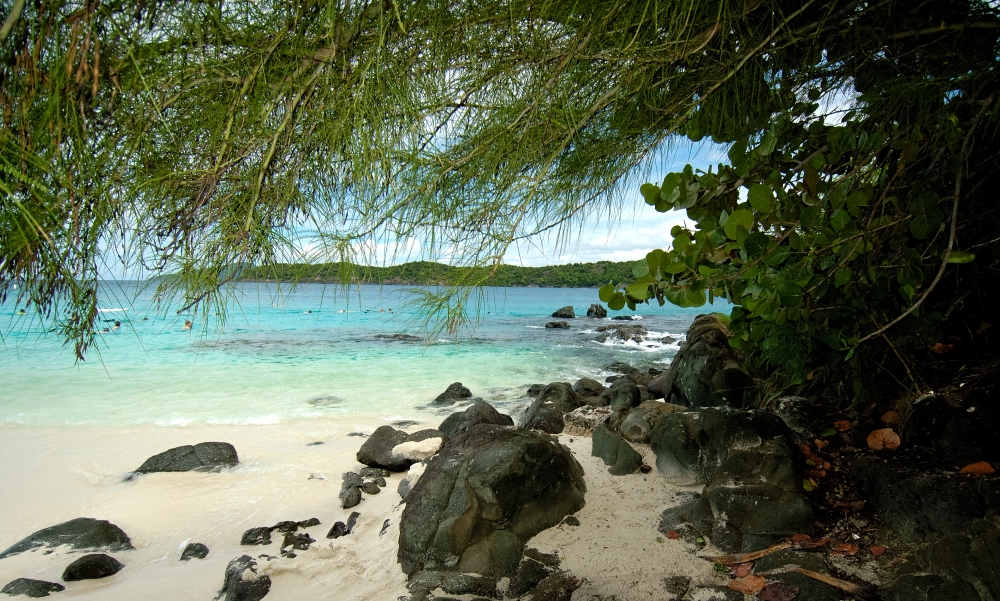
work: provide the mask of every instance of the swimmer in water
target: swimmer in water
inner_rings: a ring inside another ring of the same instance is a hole
[[[191,330],[193,326],[193,322],[190,320],[186,320],[184,325],[183,328],[185,330]]]
[[[21,309],[17,311],[17,315],[25,315],[26,313],[27,312],[23,309]]]
[[[113,329],[116,330],[120,328],[121,324],[121,322],[117,320],[114,322],[114,326]]]

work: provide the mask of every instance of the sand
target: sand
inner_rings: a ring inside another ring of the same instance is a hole
[[[0,474],[5,492],[0,497],[0,550],[35,531],[79,516],[106,519],[126,530],[137,549],[112,554],[127,566],[118,574],[101,580],[68,583],[58,598],[114,601],[212,599],[221,586],[226,563],[241,554],[279,556],[280,535],[275,533],[271,546],[245,547],[238,542],[247,528],[317,517],[322,525],[305,530],[319,542],[292,559],[259,560],[260,570],[273,578],[267,601],[313,599],[390,601],[406,594],[405,579],[395,560],[401,502],[396,490],[401,474],[390,476],[387,488],[350,510],[341,510],[338,497],[342,472],[361,467],[353,456],[364,439],[346,435],[353,430],[371,431],[385,421],[340,418],[266,426],[148,426],[129,428],[3,426],[0,430],[0,448],[5,449]],[[697,584],[725,583],[707,561],[697,558],[684,542],[667,540],[655,530],[662,510],[675,503],[679,490],[654,474],[611,477],[600,460],[590,456],[590,438],[563,434],[561,438],[585,468],[588,489],[578,528],[561,524],[540,534],[529,544],[543,551],[559,553],[563,567],[585,581],[573,600],[615,596],[616,601],[664,599],[663,578],[683,574]],[[152,455],[177,445],[222,440],[236,445],[243,465],[220,473],[148,474],[126,483],[120,478]],[[80,553],[60,549],[51,554],[35,551],[0,560],[0,586],[20,576],[59,582],[63,568]],[[345,521],[353,509],[361,514],[353,534],[332,541],[324,537],[335,521]],[[186,542],[204,542],[211,551],[205,560],[178,561]],[[410,432],[437,425],[425,423],[409,427]]]

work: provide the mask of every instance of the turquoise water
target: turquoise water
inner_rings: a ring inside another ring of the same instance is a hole
[[[661,366],[667,364],[679,347],[669,339],[680,337],[697,313],[728,308],[681,309],[673,306],[640,306],[636,313],[652,334],[644,344],[597,343],[595,327],[616,322],[580,317],[598,297],[595,289],[506,288],[486,290],[477,311],[480,321],[458,339],[440,338],[430,343],[381,339],[377,335],[422,334],[414,324],[421,314],[405,306],[411,289],[399,286],[361,286],[346,295],[331,286],[305,285],[292,289],[271,284],[241,284],[234,292],[234,309],[224,323],[216,316],[177,314],[175,308],[155,305],[151,293],[135,283],[114,283],[102,288],[101,316],[109,329],[85,363],[75,364],[72,349],[29,312],[21,316],[11,302],[0,308],[3,336],[0,363],[4,383],[0,389],[0,423],[32,425],[102,424],[107,425],[270,424],[327,416],[376,416],[417,418],[433,410],[423,407],[451,382],[461,381],[477,395],[502,406],[516,403],[527,384],[605,375],[604,366],[615,361]],[[569,330],[544,329],[551,313],[564,305],[573,305],[578,316]],[[196,322],[191,330],[182,329],[187,318]],[[114,319],[123,322],[119,329],[112,329]]]

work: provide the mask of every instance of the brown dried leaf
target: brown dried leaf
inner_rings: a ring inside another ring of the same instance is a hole
[[[761,591],[760,597],[762,601],[791,601],[797,597],[799,593],[799,589],[797,587],[778,582],[774,582],[766,585]]]
[[[811,536],[806,534],[796,534],[791,536],[789,540],[794,543],[799,543],[811,540]]]
[[[859,549],[857,545],[849,543],[842,543],[836,547],[833,553],[840,555],[849,555],[853,556],[856,555]]]
[[[983,461],[978,462],[967,465],[960,470],[959,473],[977,476],[993,474],[996,471],[990,463]]]
[[[846,420],[839,420],[834,423],[834,429],[840,432],[844,432],[848,431],[851,427],[850,421]]]
[[[753,562],[747,562],[736,565],[733,574],[736,578],[743,578],[750,575],[753,566]]]
[[[881,418],[882,422],[890,425],[894,425],[899,424],[901,419],[899,414],[895,411],[890,410],[884,413]]]
[[[818,449],[822,450],[824,448],[829,445],[829,441],[827,441],[819,439],[814,439],[814,443]]]
[[[765,580],[762,576],[754,575],[748,575],[748,576],[730,581],[727,588],[746,594],[754,594],[763,589],[766,584]]]
[[[876,429],[868,436],[867,441],[868,447],[874,451],[887,450],[893,450],[898,448],[901,442],[899,436],[890,428]]]
[[[878,557],[884,554],[886,550],[886,547],[878,545],[872,545],[868,548],[873,556]]]
[[[681,537],[680,536],[679,532],[675,530],[669,530],[666,535],[668,539],[673,540],[677,540]]]

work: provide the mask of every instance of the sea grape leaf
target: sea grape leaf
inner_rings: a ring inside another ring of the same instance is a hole
[[[948,255],[947,263],[962,264],[971,262],[975,260],[975,254],[966,251],[952,250]]]
[[[748,231],[752,225],[754,220],[753,215],[749,210],[741,209],[735,211],[731,214],[723,227],[726,236],[731,239],[737,240],[737,228],[741,226]]]
[[[621,310],[625,305],[625,297],[623,293],[619,292],[614,292],[612,296],[608,302],[609,309],[616,310]]]
[[[628,295],[637,300],[646,300],[648,297],[648,291],[649,285],[646,283],[633,283],[628,285],[626,289]]]
[[[831,226],[835,230],[839,232],[843,230],[851,220],[848,212],[842,209],[837,209],[830,218]]]
[[[640,188],[640,192],[645,201],[648,205],[656,205],[656,204],[660,197],[660,188],[650,183],[645,183]]]
[[[754,209],[762,213],[768,213],[772,210],[774,203],[774,192],[770,186],[758,183],[751,186],[748,192],[748,202]]]
[[[943,224],[944,214],[937,206],[937,195],[932,192],[924,192],[911,201],[908,207],[908,212],[913,216],[909,224],[911,234],[920,241],[927,238]]]
[[[767,250],[770,240],[766,235],[759,232],[752,233],[743,241],[743,247],[749,256],[754,256],[762,254]]]
[[[607,284],[599,289],[598,294],[600,300],[605,303],[608,303],[611,299],[615,291],[615,284]]]

